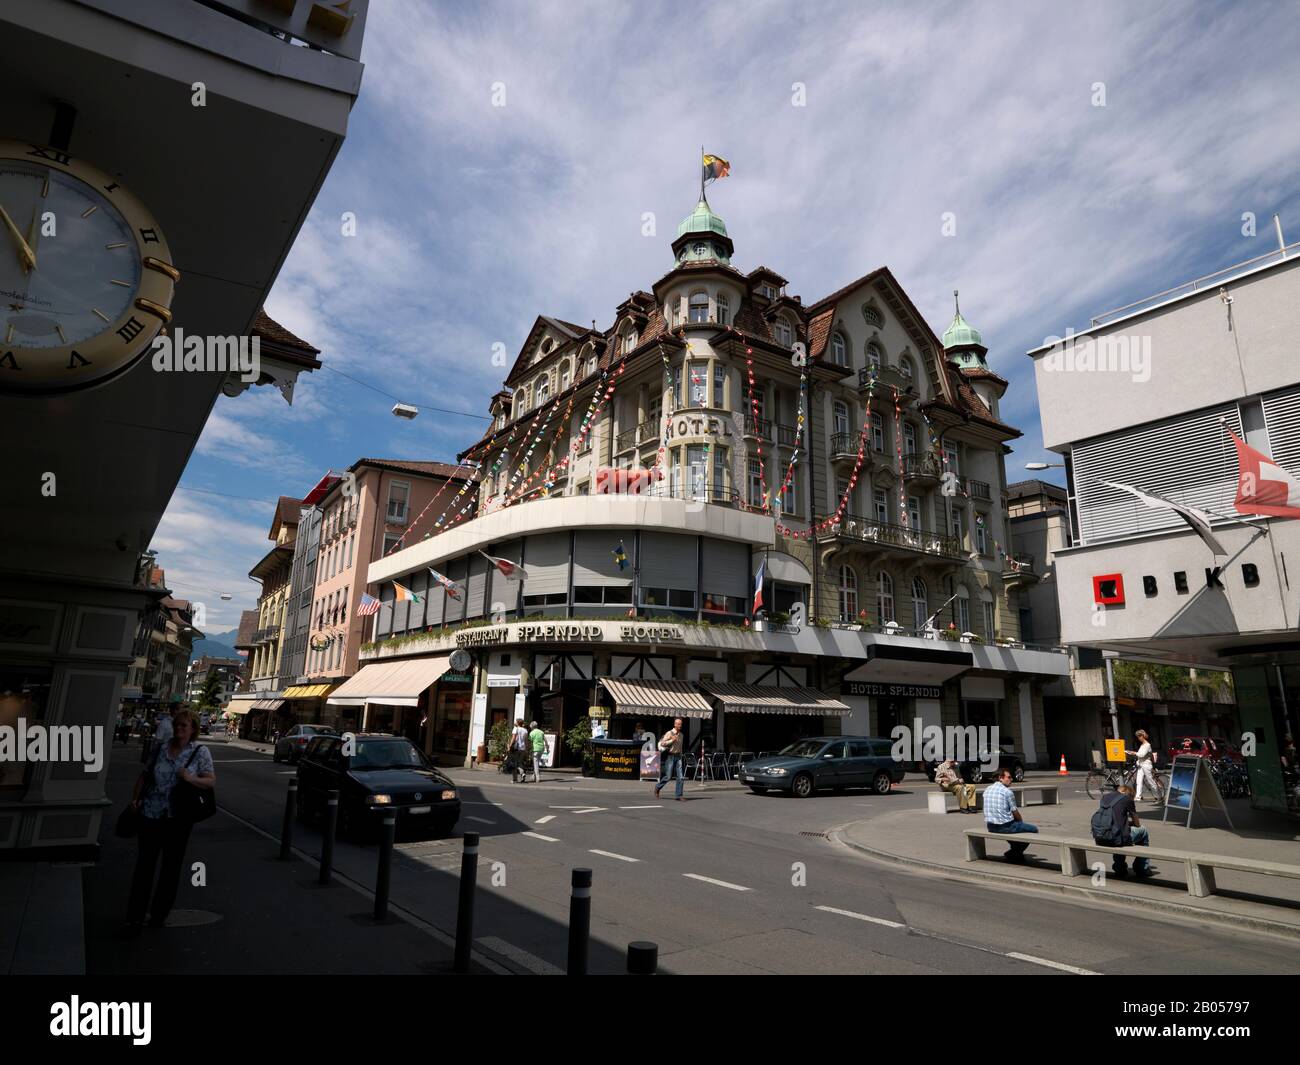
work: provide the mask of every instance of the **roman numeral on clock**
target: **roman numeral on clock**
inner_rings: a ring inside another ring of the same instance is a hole
[[[145,243],[159,243],[160,241],[156,231],[152,228],[141,228],[140,233],[142,238]]]
[[[91,365],[91,361],[86,359],[78,352],[74,349],[71,353],[69,362],[66,368],[71,370]]]
[[[20,372],[23,368],[17,364],[13,351],[7,351],[0,359],[0,367],[15,370]]]
[[[127,343],[131,341],[143,331],[145,327],[133,314],[124,325],[115,332]]]
[[[69,164],[71,160],[70,155],[55,150],[33,145],[27,155],[48,160],[65,166]]]

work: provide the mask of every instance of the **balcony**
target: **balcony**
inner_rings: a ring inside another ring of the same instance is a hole
[[[703,482],[695,483],[660,481],[654,483],[639,494],[655,498],[669,498],[729,506],[734,506],[744,501],[734,489],[717,487]]]
[[[925,555],[952,561],[965,561],[967,556],[954,536],[953,537],[849,514],[828,527],[826,539],[838,539],[877,548],[883,551],[908,555]],[[817,520],[826,521],[830,516],[822,515]]]
[[[798,431],[797,426],[777,425],[777,441],[780,446],[795,448],[797,438],[799,450],[805,450],[807,446],[806,432],[802,439],[798,439]]]
[[[931,453],[913,454],[904,456],[904,476],[907,481],[912,482],[919,486],[938,483],[942,476],[943,469],[941,460]]]
[[[635,427],[619,433],[615,439],[615,449],[616,454],[635,448],[645,441],[652,439],[657,442],[659,438],[660,428],[660,422],[656,420],[646,420]]]
[[[747,413],[744,418],[744,436],[768,441],[772,440],[772,420],[761,418],[756,418],[751,414]]]
[[[891,386],[902,391],[912,387],[911,379],[905,376],[895,366],[881,365],[875,372],[875,385]],[[871,388],[872,382],[872,368],[866,368],[859,371],[858,380],[859,390],[865,392]],[[899,395],[899,405],[904,407],[910,405],[914,396]]]
[[[256,630],[254,634],[254,643],[260,643],[268,642],[278,637],[280,632],[280,625],[272,625],[267,627]]]
[[[990,486],[988,483],[971,479],[962,479],[963,486],[971,497],[978,500],[987,501],[991,500]]]
[[[1002,576],[1004,583],[1012,585],[1026,585],[1035,584],[1042,578],[1034,569],[1034,555],[1022,553],[1006,553],[1003,559],[1002,570]]]
[[[840,432],[832,435],[830,443],[830,458],[833,463],[846,463],[850,465],[856,464],[860,435],[854,433]]]

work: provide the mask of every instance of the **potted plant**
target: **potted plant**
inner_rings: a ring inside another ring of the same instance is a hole
[[[582,776],[591,776],[594,770],[594,758],[591,746],[592,731],[590,718],[582,716],[574,727],[564,732],[564,741],[570,752],[576,755],[580,755],[582,760]]]
[[[946,628],[939,630],[939,635],[940,639],[949,642],[956,642],[961,638],[954,623],[950,623]]]
[[[508,720],[502,720],[493,725],[489,733],[488,742],[488,759],[492,762],[499,762],[504,759],[508,749],[512,728]]]

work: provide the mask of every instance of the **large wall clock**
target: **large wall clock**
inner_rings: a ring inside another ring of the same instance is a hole
[[[100,384],[131,368],[149,349],[153,340],[169,320],[175,281],[180,280],[161,229],[140,201],[108,174],[61,151],[27,143],[0,140],[0,391],[21,394],[65,392]]]

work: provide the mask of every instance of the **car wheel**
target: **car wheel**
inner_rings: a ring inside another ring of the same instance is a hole
[[[1025,777],[1025,770],[1023,765],[1018,762],[1014,762],[1011,768],[1012,775],[1014,782],[1022,782]]]
[[[813,777],[807,773],[800,773],[793,779],[791,787],[792,794],[798,798],[808,798],[814,793]]]
[[[884,795],[890,793],[892,786],[892,782],[888,772],[880,771],[873,777],[872,784],[872,788],[875,793],[879,795]]]
[[[976,765],[964,765],[961,769],[962,778],[966,783],[973,784],[977,784],[981,782],[982,774]]]

